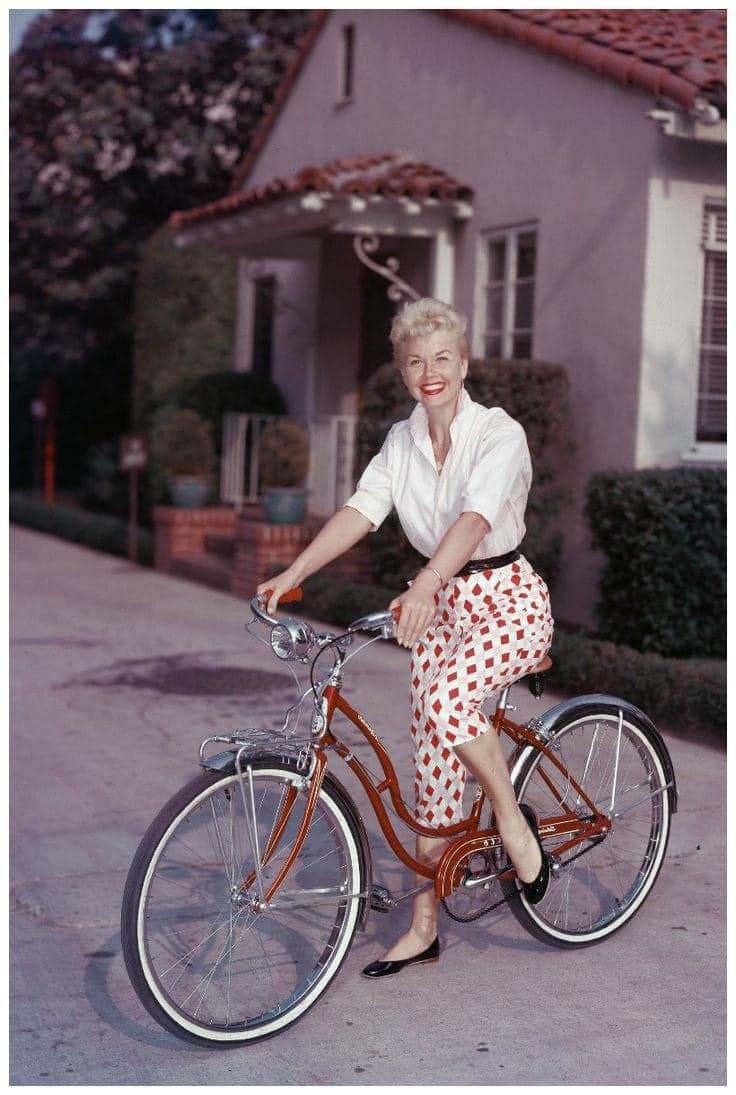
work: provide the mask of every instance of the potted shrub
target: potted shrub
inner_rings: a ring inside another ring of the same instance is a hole
[[[192,410],[178,409],[164,415],[156,428],[155,447],[167,484],[169,494],[173,505],[186,508],[197,508],[205,505],[209,497],[214,458],[214,448],[211,426]]]
[[[304,520],[307,494],[305,483],[309,467],[309,442],[307,432],[294,421],[284,418],[269,424],[261,434],[258,452],[260,480],[265,520],[272,523],[295,524]]]

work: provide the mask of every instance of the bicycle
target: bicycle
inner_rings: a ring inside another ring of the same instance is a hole
[[[369,841],[357,804],[328,768],[332,754],[344,760],[363,786],[390,847],[404,865],[431,884],[452,919],[471,921],[504,904],[535,937],[556,946],[577,947],[598,943],[629,922],[651,891],[664,859],[677,798],[675,774],[664,740],[645,714],[624,700],[608,695],[585,695],[566,700],[520,726],[507,717],[509,686],[500,693],[492,720],[496,732],[507,734],[515,745],[508,766],[518,800],[534,807],[551,865],[551,886],[540,905],[528,905],[505,854],[486,798],[479,787],[466,819],[443,830],[451,842],[434,869],[418,863],[401,843],[382,796],[387,793],[396,816],[414,834],[438,835],[415,819],[402,798],[391,757],[376,733],[341,693],[346,662],[377,640],[392,637],[392,613],[379,611],[357,619],[342,634],[317,634],[305,620],[271,617],[254,597],[248,631],[258,622],[270,628],[269,642],[276,657],[310,666],[310,684],[287,710],[280,730],[257,728],[207,738],[200,746],[201,772],[165,804],[144,834],[128,874],[122,908],[122,946],[127,970],[138,997],[156,1021],[172,1033],[198,1044],[232,1046],[254,1042],[287,1029],[317,1001],[338,973],[358,928],[365,929],[369,908],[386,910],[417,891],[393,898],[385,887],[373,884]],[[338,712],[359,731],[380,764],[382,776],[372,774],[334,730]],[[542,696],[548,657],[526,677],[533,695]],[[299,725],[309,696],[313,705],[308,733],[299,735]],[[348,654],[356,637],[366,632],[373,635]],[[332,665],[318,668],[318,663],[329,653]]]

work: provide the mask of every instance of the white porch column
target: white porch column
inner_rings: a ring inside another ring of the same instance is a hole
[[[441,227],[434,236],[432,250],[430,280],[430,292],[432,296],[451,304],[454,296],[454,244],[449,230]]]

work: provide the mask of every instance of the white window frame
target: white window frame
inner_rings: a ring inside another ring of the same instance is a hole
[[[699,360],[701,351],[704,347],[703,339],[702,316],[705,292],[705,270],[708,254],[719,253],[726,254],[727,246],[725,234],[720,239],[717,230],[719,215],[726,213],[726,201],[722,198],[706,198],[703,207],[703,227],[701,239],[701,253],[702,257],[700,282],[702,289],[700,314],[701,324],[698,336],[698,371],[694,410],[693,435],[694,440],[692,446],[681,455],[684,462],[701,463],[724,463],[726,459],[726,442],[708,441],[697,440],[699,402],[701,397]],[[724,354],[727,352],[724,344]]]
[[[498,333],[501,338],[501,359],[516,360],[513,356],[513,337],[527,332],[531,341],[530,358],[534,352],[534,305],[532,313],[532,324],[530,328],[515,328],[514,323],[516,300],[519,237],[532,233],[535,238],[535,278],[529,279],[535,287],[538,279],[539,231],[538,222],[529,222],[508,227],[486,230],[479,235],[478,246],[474,343],[473,351],[476,356],[486,357],[486,345],[489,335],[487,309],[488,291],[491,287],[489,263],[489,252],[491,243],[505,241],[505,265],[503,281],[492,284],[504,285],[502,325]]]

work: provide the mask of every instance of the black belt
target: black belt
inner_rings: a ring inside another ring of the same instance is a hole
[[[463,577],[467,577],[476,573],[488,570],[495,570],[511,564],[521,556],[517,548],[502,555],[484,559],[471,559],[459,570],[456,576]]]
[[[504,554],[494,557],[482,559],[474,559],[470,560],[457,572],[456,577],[467,577],[473,574],[488,570],[496,570],[512,563],[519,559],[520,553],[518,549],[514,549]]]

